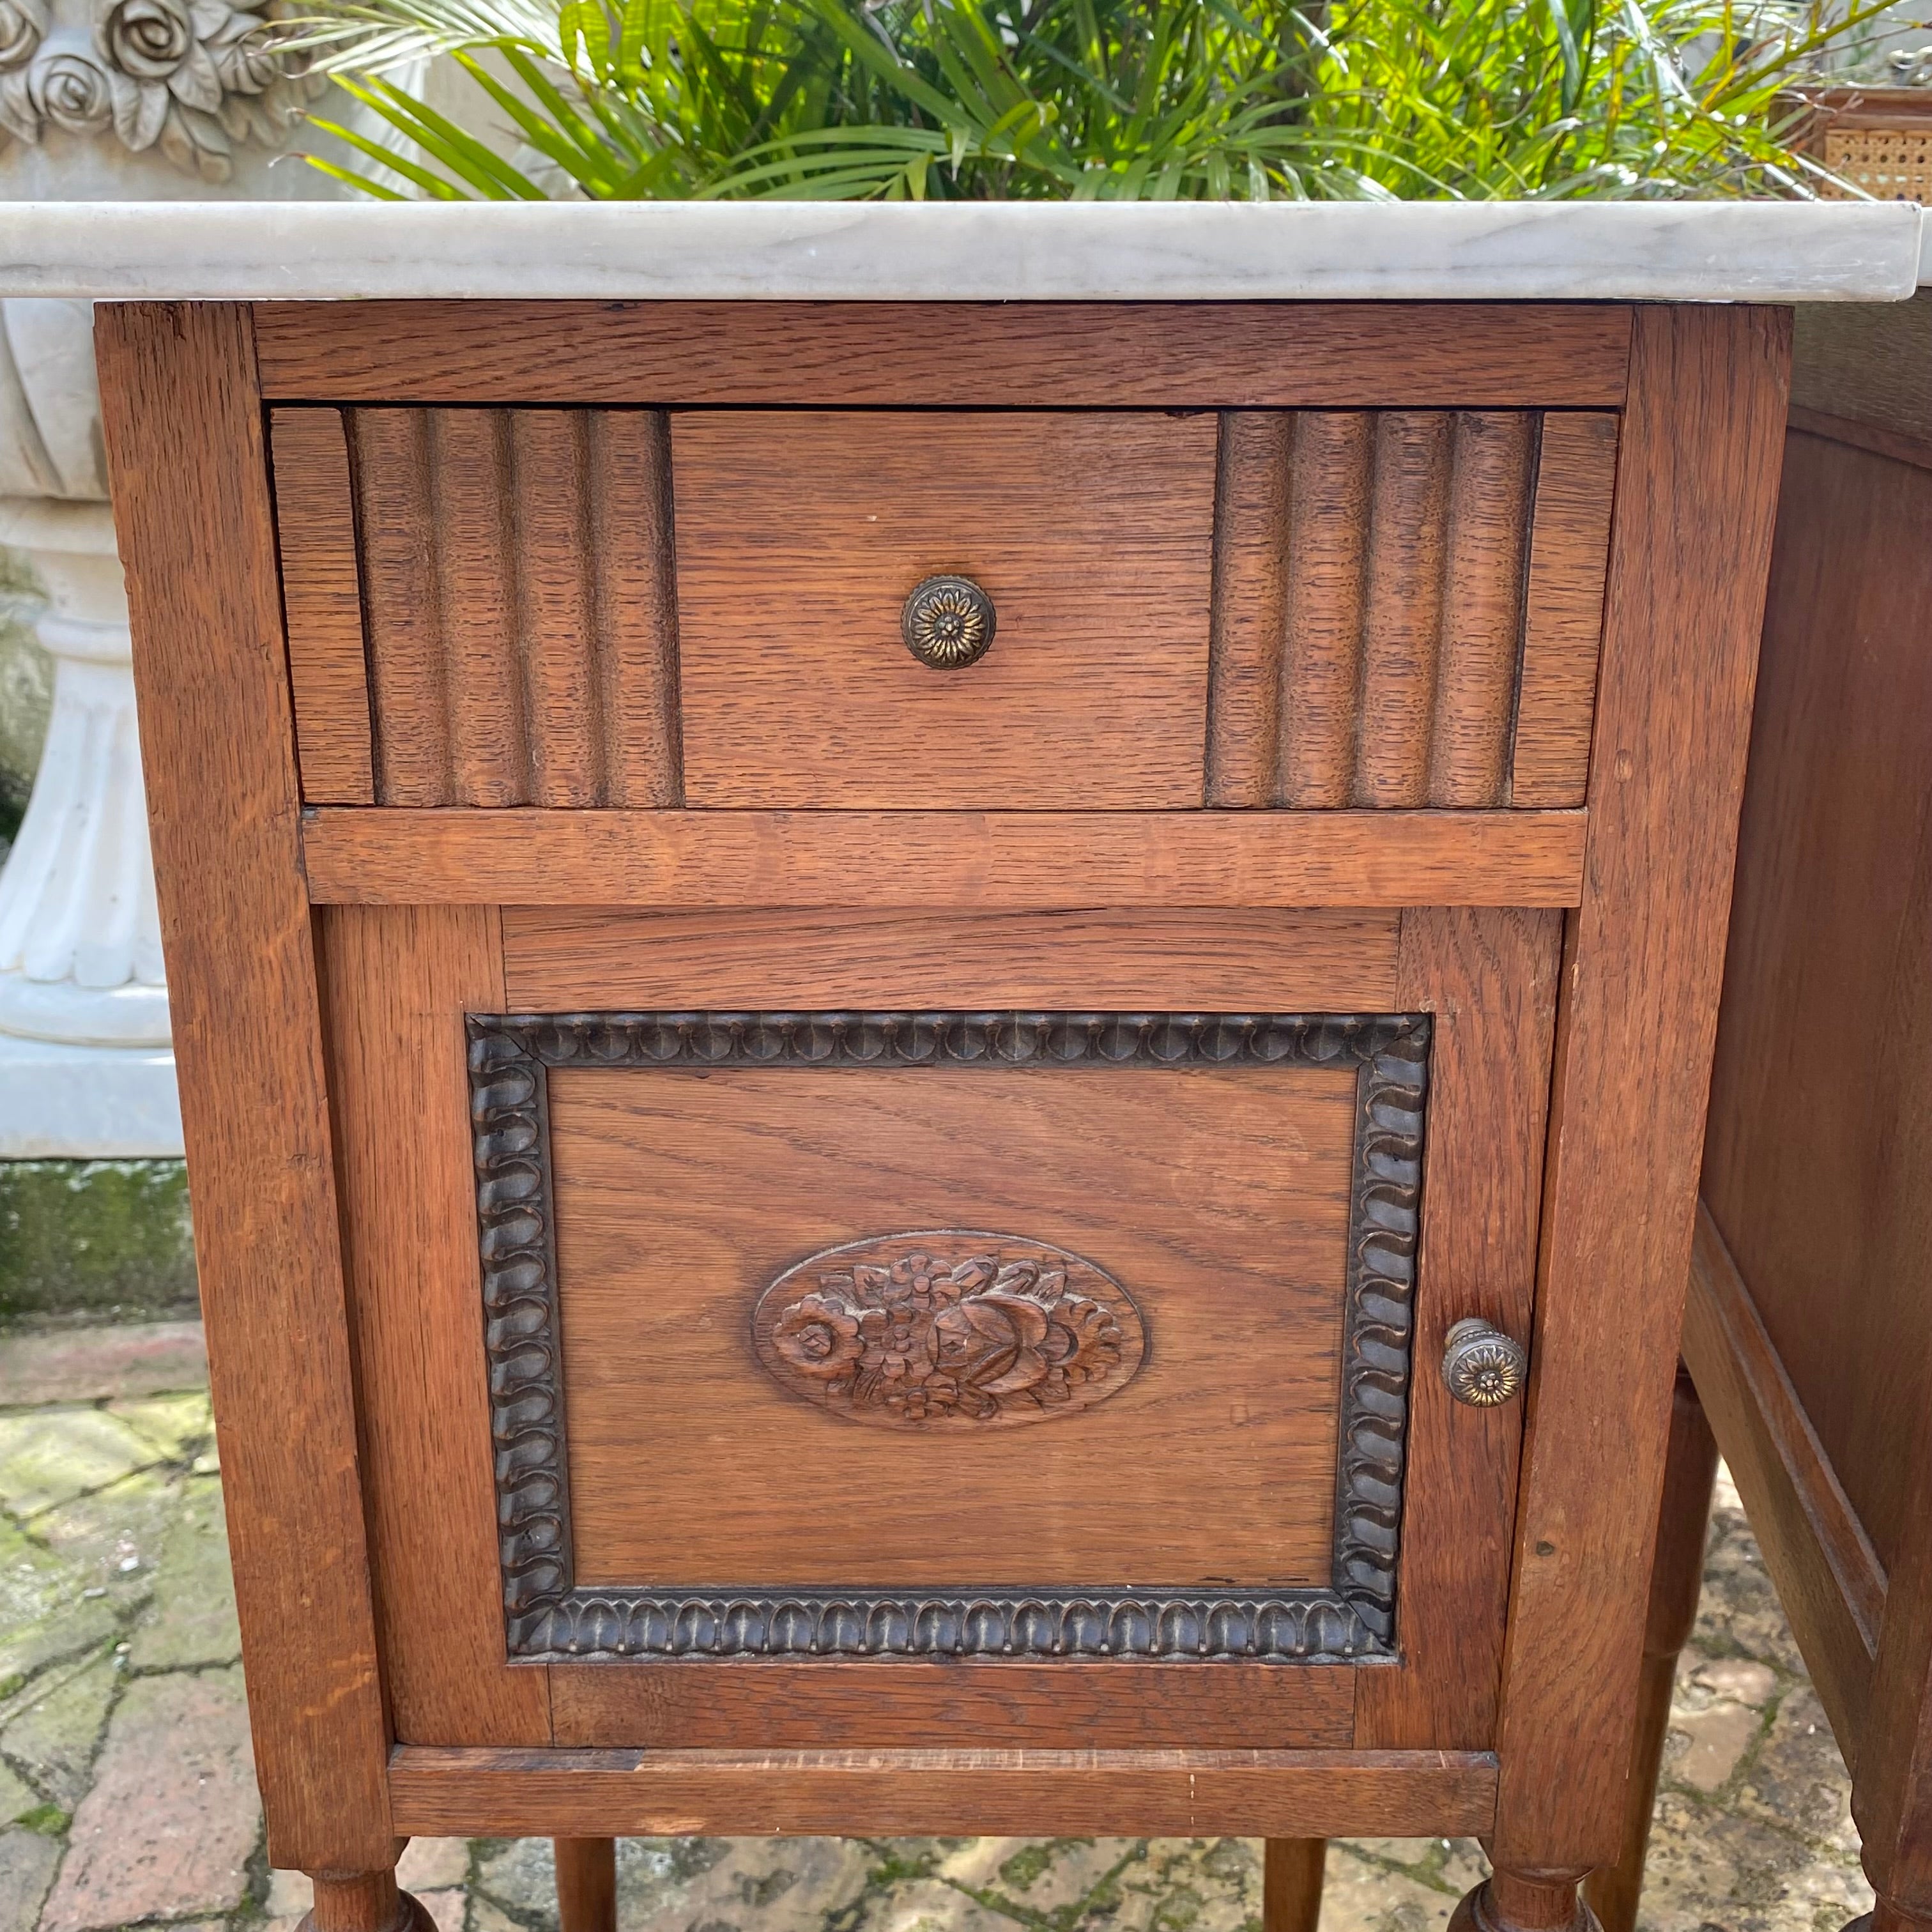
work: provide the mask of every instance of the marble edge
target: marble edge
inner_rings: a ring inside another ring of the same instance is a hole
[[[0,202],[0,296],[184,300],[433,298],[1000,300],[1240,299],[1726,300],[1763,302],[1903,299],[1932,271],[1932,250],[1915,204],[1722,202],[1271,204],[851,203],[69,203]]]

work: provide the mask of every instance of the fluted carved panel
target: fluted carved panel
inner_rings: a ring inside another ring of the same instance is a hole
[[[1586,748],[1605,568],[1616,418],[1554,417],[1555,436],[1534,411],[1228,412],[1221,418],[1206,802],[1211,806],[1314,808],[1499,806],[1510,804],[1520,691],[1534,616],[1587,643],[1588,676],[1562,681],[1556,704],[1538,711],[1534,730]]]
[[[658,411],[359,407],[341,412],[353,498],[354,556],[337,561],[358,576],[366,643],[370,761],[376,802],[407,806],[651,807],[681,802],[668,428]],[[284,513],[284,569],[300,531]]]

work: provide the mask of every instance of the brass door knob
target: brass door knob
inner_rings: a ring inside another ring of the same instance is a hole
[[[1448,1391],[1456,1401],[1477,1408],[1497,1407],[1510,1402],[1522,1390],[1527,1354],[1521,1346],[1486,1321],[1466,1317],[1454,1323],[1448,1331],[1442,1373]]]
[[[975,662],[985,654],[994,640],[997,620],[993,600],[970,578],[955,575],[938,575],[925,579],[908,596],[902,614],[902,634],[908,650],[922,663],[938,670],[962,668]]]

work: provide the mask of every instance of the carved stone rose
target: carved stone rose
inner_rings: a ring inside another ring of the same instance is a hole
[[[32,58],[46,33],[49,19],[43,0],[0,0],[0,70],[24,67]]]
[[[0,0],[0,134],[34,144],[48,125],[82,136],[112,133],[130,153],[157,147],[178,169],[213,182],[229,178],[233,144],[250,139],[277,146],[302,118],[307,104],[327,86],[277,40],[281,0],[93,0],[92,53],[71,45],[49,44],[50,0]]]
[[[112,121],[113,105],[108,74],[92,58],[80,52],[61,50],[38,58],[28,73],[28,100],[33,111],[44,121],[68,133],[86,136],[104,133]]]

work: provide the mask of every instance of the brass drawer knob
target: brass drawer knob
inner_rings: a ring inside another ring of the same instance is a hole
[[[910,593],[902,610],[902,634],[907,648],[920,662],[934,670],[948,670],[969,666],[983,656],[994,640],[997,621],[994,605],[986,592],[969,578],[940,574],[925,580]]]
[[[1523,1347],[1487,1322],[1475,1318],[1466,1318],[1454,1323],[1448,1331],[1442,1369],[1443,1379],[1451,1396],[1460,1402],[1477,1408],[1498,1407],[1511,1401],[1521,1390],[1527,1359]]]

